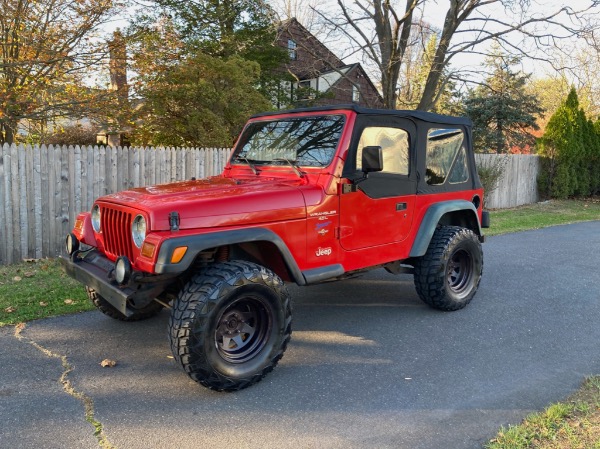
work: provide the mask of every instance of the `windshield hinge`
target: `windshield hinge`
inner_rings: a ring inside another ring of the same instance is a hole
[[[177,231],[179,230],[180,222],[180,217],[178,212],[171,212],[169,216],[169,220],[170,230],[173,231]]]

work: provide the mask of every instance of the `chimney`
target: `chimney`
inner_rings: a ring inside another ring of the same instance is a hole
[[[126,46],[124,36],[118,28],[113,34],[113,39],[108,42],[109,54],[110,58],[109,62],[110,82],[110,90],[117,91],[119,97],[124,100],[127,100],[128,96],[127,71],[127,63]]]

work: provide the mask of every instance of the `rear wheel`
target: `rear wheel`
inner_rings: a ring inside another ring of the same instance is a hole
[[[441,226],[436,229],[425,255],[418,259],[415,265],[414,281],[416,289],[421,299],[430,306],[440,310],[451,311],[463,308],[472,300],[478,288],[482,273],[483,263],[483,255],[481,245],[478,238],[470,229],[452,226]]]
[[[128,316],[124,315],[94,290],[86,286],[86,289],[88,296],[94,305],[103,313],[111,318],[126,322],[139,321],[150,318],[158,314],[162,310],[163,306],[154,300],[144,307],[139,309],[136,309],[132,315]]]
[[[283,281],[273,272],[256,264],[243,261],[232,261],[215,264],[196,275],[188,282],[178,296],[171,313],[169,328],[171,347],[174,357],[192,379],[211,389],[231,391],[242,389],[259,381],[274,368],[283,355],[291,335],[291,302]]]

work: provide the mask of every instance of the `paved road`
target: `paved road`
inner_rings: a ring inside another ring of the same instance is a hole
[[[95,417],[103,426],[106,439],[117,448],[345,448],[480,448],[503,425],[519,422],[524,416],[572,393],[586,375],[600,374],[600,221],[490,238],[484,246],[485,256],[484,278],[475,300],[463,311],[444,313],[426,307],[416,296],[410,276],[395,277],[379,270],[356,280],[292,290],[295,301],[294,333],[288,351],[274,372],[257,385],[237,393],[214,393],[195,384],[173,363],[166,340],[167,312],[147,322],[126,324],[94,312],[30,323],[16,340],[13,328],[0,330],[0,448],[98,448],[92,426],[85,421],[82,401],[65,393],[59,380],[67,365],[73,368],[67,377],[75,389],[93,401]],[[102,368],[98,363],[105,358],[118,360],[116,368]],[[66,359],[44,355],[32,342]]]

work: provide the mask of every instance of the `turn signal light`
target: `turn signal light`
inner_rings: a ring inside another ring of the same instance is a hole
[[[183,258],[185,255],[188,248],[187,246],[180,246],[182,247],[177,247],[173,252],[171,259],[171,263],[175,264],[180,262]]]
[[[154,244],[148,242],[144,242],[141,249],[141,255],[144,257],[148,258],[152,258],[154,254],[156,247]]]

